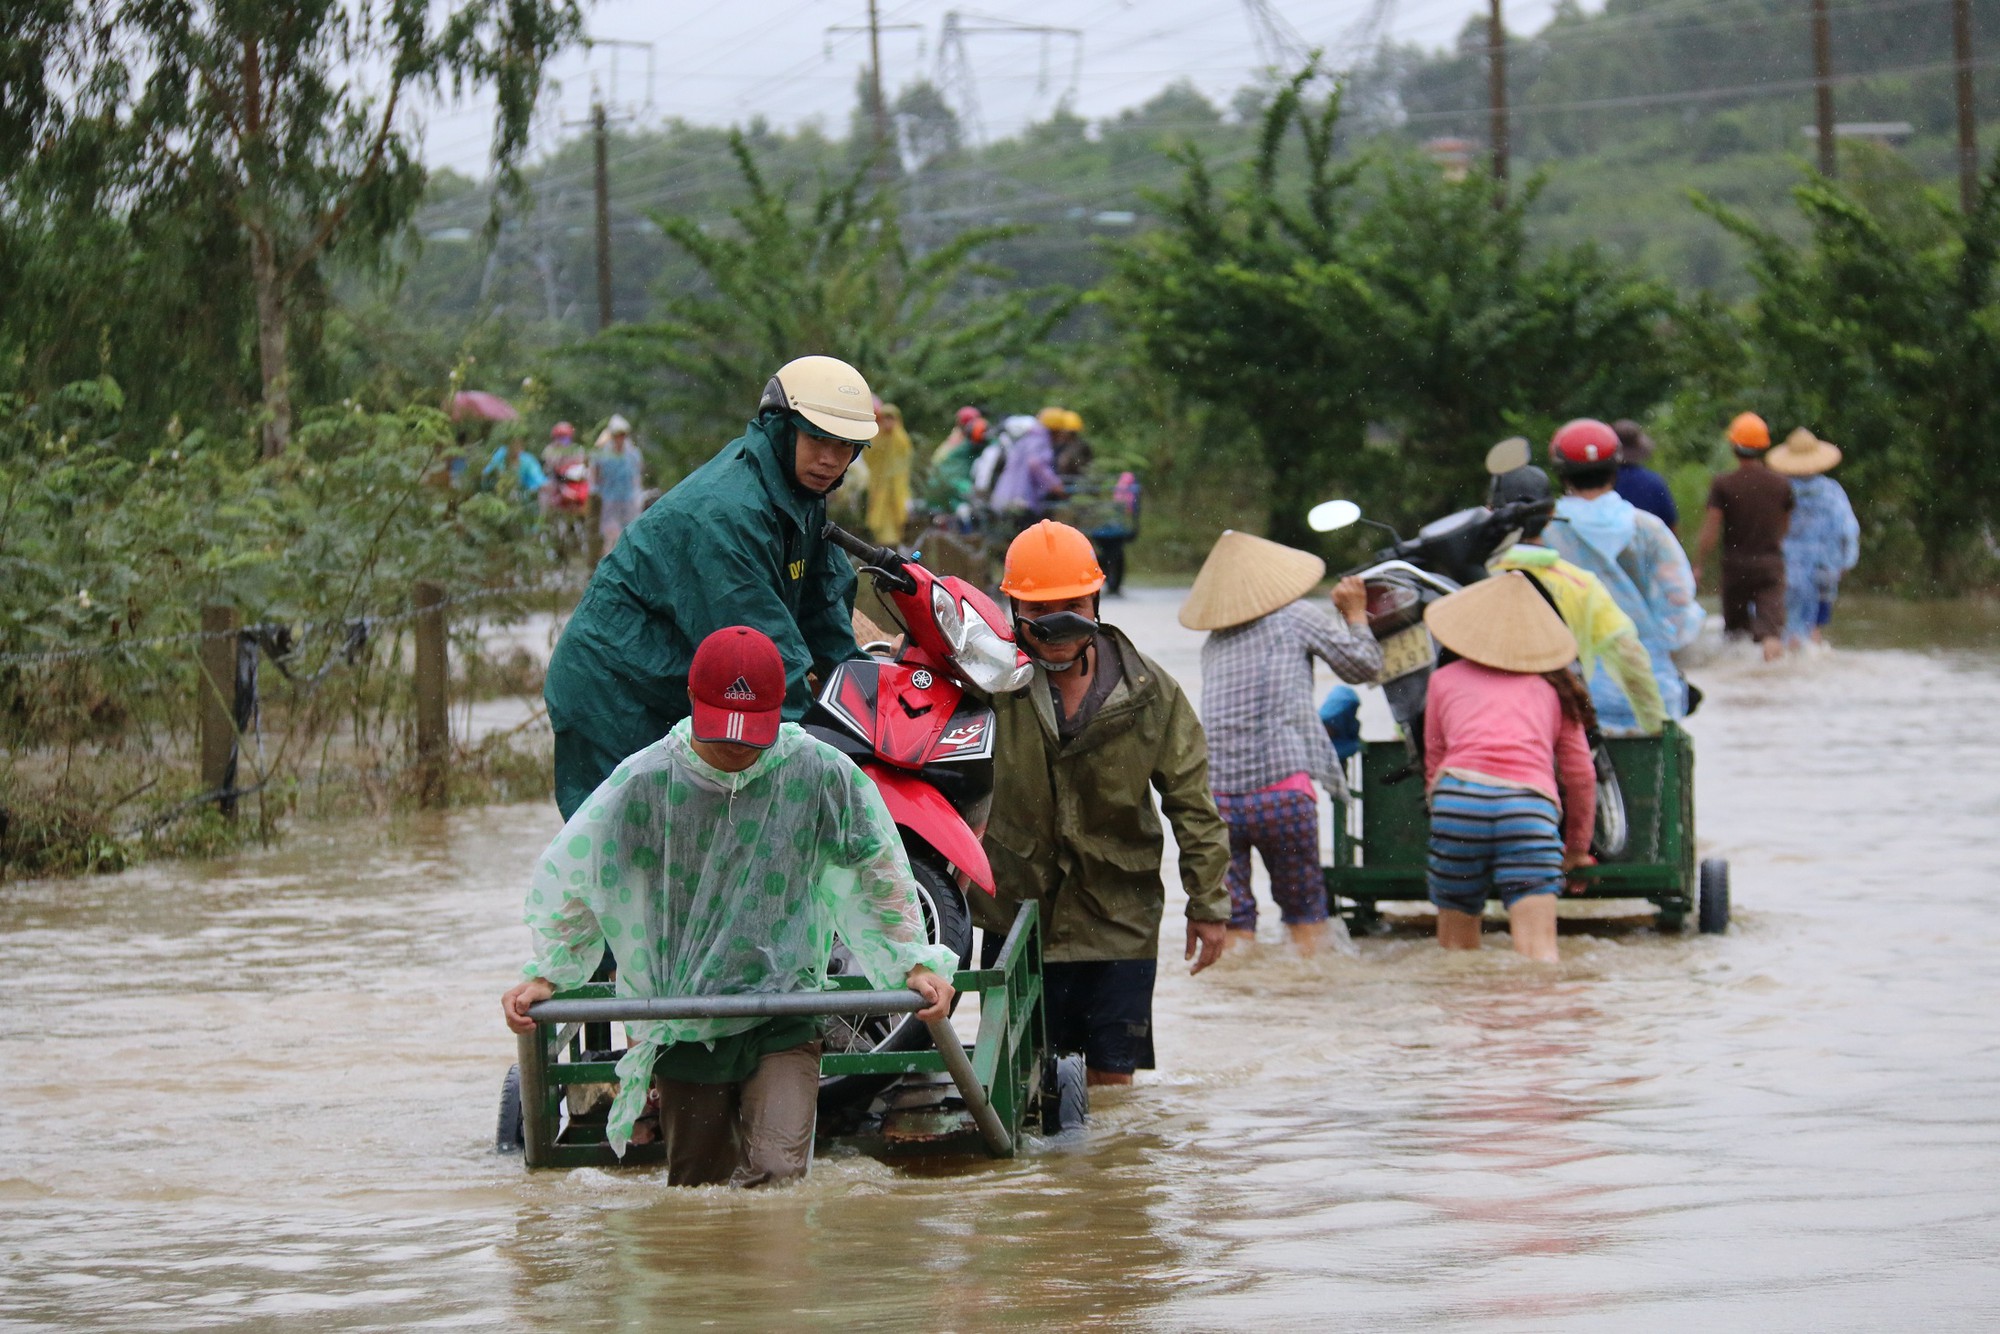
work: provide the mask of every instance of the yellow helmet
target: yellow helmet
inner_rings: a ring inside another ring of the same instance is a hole
[[[873,395],[863,376],[849,364],[831,356],[810,355],[788,362],[767,382],[758,411],[775,408],[797,412],[826,436],[861,445],[873,439],[880,430],[873,408]]]
[[[1084,422],[1082,416],[1074,410],[1063,409],[1063,420],[1061,425],[1057,428],[1071,433],[1081,433],[1084,428]]]
[[[1058,430],[1065,429],[1063,425],[1066,409],[1052,405],[1045,407],[1038,412],[1037,419],[1043,426],[1051,430]]]

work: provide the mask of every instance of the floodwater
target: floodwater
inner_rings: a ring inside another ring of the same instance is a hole
[[[1157,1009],[1161,1070],[1120,1096],[1101,1096],[1083,1137],[1007,1161],[897,1167],[835,1149],[800,1188],[764,1193],[672,1190],[653,1170],[535,1174],[490,1151],[497,1090],[513,1051],[495,1002],[520,962],[519,893],[530,858],[556,826],[545,808],[488,809],[396,824],[307,829],[269,853],[0,890],[0,1325],[98,1329],[531,1329],[1436,1328],[1977,1329],[2000,1320],[2000,669],[1992,617],[1935,624],[1854,602],[1844,651],[1772,671],[1731,656],[1700,669],[1698,820],[1705,852],[1732,860],[1737,918],[1728,936],[1661,938],[1629,918],[1566,930],[1560,966],[1521,962],[1492,934],[1480,955],[1445,957],[1412,929],[1359,942],[1358,956],[1302,963],[1271,942],[1196,979],[1163,968]],[[1130,598],[1113,616],[1191,682],[1196,642],[1172,623],[1173,593]]]

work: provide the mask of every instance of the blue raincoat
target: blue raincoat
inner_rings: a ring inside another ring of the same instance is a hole
[[[1667,526],[1656,516],[1639,510],[1615,491],[1593,498],[1563,496],[1543,539],[1565,559],[1597,576],[1635,625],[1646,648],[1668,717],[1685,717],[1687,710],[1686,684],[1671,654],[1696,640],[1706,615],[1696,600],[1694,576],[1686,554]],[[1602,725],[1610,730],[1635,730],[1639,723],[1623,690],[1603,672],[1592,680],[1592,697]]]
[[[1787,637],[1804,640],[1819,622],[1820,606],[1834,602],[1840,578],[1858,562],[1859,524],[1844,489],[1828,475],[1791,479],[1795,504],[1783,549],[1787,573]]]

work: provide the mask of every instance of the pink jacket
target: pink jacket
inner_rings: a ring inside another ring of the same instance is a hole
[[[1563,809],[1566,851],[1588,853],[1595,816],[1595,771],[1583,727],[1563,714],[1555,688],[1536,675],[1505,672],[1460,659],[1436,671],[1429,682],[1425,726],[1426,790],[1431,791],[1443,774],[1501,786],[1531,790],[1557,800]]]

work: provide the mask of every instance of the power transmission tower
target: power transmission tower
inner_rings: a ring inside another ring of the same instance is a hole
[[[1311,57],[1311,52],[1306,42],[1269,0],[1244,0],[1244,7],[1261,62],[1266,68],[1277,71],[1290,71],[1302,68]]]
[[[1815,76],[1816,126],[1819,171],[1830,179],[1837,173],[1837,152],[1832,83],[1830,32],[1826,0],[1812,0],[1812,39]]]
[[[1372,0],[1369,10],[1340,37],[1335,46],[1336,69],[1347,70],[1356,68],[1372,57],[1380,46],[1394,12],[1395,0]]]
[[[984,135],[972,65],[961,28],[961,15],[956,11],[949,11],[943,17],[938,50],[935,79],[941,94],[957,114],[966,143],[977,144],[984,142]]]
[[[1956,72],[1956,105],[1961,206],[1969,217],[1977,201],[1979,169],[1975,104],[1974,100],[1972,24],[1970,0],[1953,0],[1953,31]]]
[[[1079,86],[1084,34],[1079,28],[1029,24],[970,11],[952,10],[943,16],[936,69],[936,82],[957,116],[968,143],[984,143],[984,131],[966,38],[977,35],[1036,36],[1041,38],[1041,60],[1037,90],[1045,94],[1049,86],[1050,39],[1067,38],[1073,42],[1070,76],[1058,102],[1068,101]]]
[[[1489,80],[1492,171],[1496,184],[1496,206],[1504,205],[1509,171],[1510,140],[1506,80],[1506,36],[1502,11],[1502,0],[1490,0],[1489,35]]]

